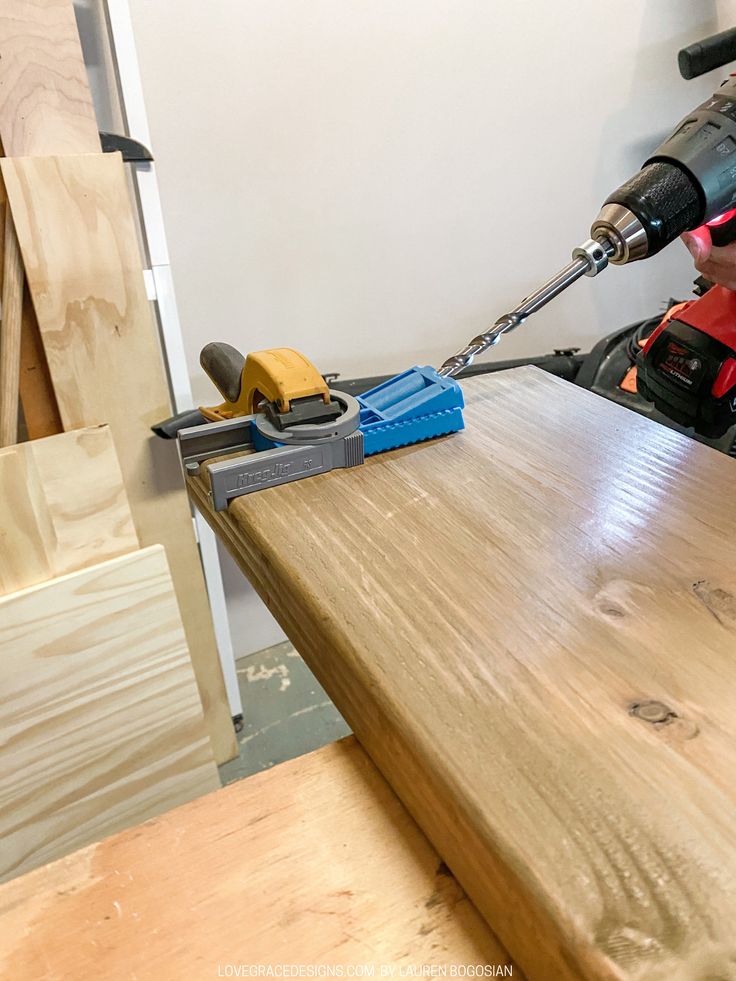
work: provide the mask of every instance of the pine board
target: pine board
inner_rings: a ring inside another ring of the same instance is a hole
[[[56,435],[0,450],[0,595],[45,581],[137,549],[139,545],[109,427],[101,426]]]
[[[654,981],[736,977],[736,665],[736,462],[575,386],[529,368],[467,382],[466,432],[370,459],[363,467],[323,475],[238,499],[220,516],[208,510],[202,477],[191,481],[191,492],[377,764],[522,969],[533,979],[644,979]],[[664,703],[673,714],[655,725],[635,715],[633,706],[651,700]]]
[[[24,292],[21,343],[20,396],[27,437],[33,440],[63,432],[63,427],[51,379],[33,304],[27,286]]]
[[[509,965],[508,957],[357,743],[351,738],[247,779],[0,887],[0,973],[8,977],[69,981],[93,976],[115,981],[218,977],[230,965],[372,965],[378,978],[381,964],[393,966],[396,976],[422,965]],[[511,976],[523,981],[517,968]]]
[[[95,115],[82,55],[72,0],[3,0],[0,10],[0,58],[2,66],[2,85],[0,89],[0,136],[6,156],[37,156],[72,153],[100,152],[100,145]]]
[[[64,429],[110,423],[138,536],[143,545],[162,543],[166,548],[216,760],[220,763],[238,754],[189,509],[173,447],[153,436],[150,426],[171,414],[169,393],[144,281],[122,160],[119,154],[91,154],[83,156],[7,159],[0,162]]]
[[[21,358],[22,311],[24,288],[24,276],[22,260],[10,212],[6,208],[4,219],[4,240],[2,254],[2,322],[0,326],[0,447],[12,445],[18,441],[19,397],[19,385]]]
[[[219,785],[163,547],[154,546],[0,598],[0,799],[0,879],[12,877],[214,789]]]

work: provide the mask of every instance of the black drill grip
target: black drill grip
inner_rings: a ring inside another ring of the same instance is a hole
[[[242,371],[245,364],[245,357],[232,346],[225,342],[210,342],[200,352],[200,364],[204,370],[226,400],[231,403],[237,402],[241,391]]]
[[[663,161],[655,161],[648,164],[609,196],[605,204],[621,204],[637,216],[647,235],[648,246],[647,255],[654,255],[685,231],[693,229],[703,222],[703,205],[697,187],[687,174],[677,166]]]
[[[678,54],[678,66],[682,77],[687,80],[693,79],[707,72],[720,67],[736,59],[736,27],[709,37],[685,47]]]

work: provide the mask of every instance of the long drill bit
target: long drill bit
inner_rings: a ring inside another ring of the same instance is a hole
[[[491,328],[474,338],[459,352],[446,360],[437,371],[440,376],[454,376],[471,364],[474,358],[496,344],[504,334],[508,333],[520,326],[529,316],[540,309],[584,275],[595,275],[608,264],[608,259],[615,249],[608,240],[589,240],[574,251],[572,261],[542,286],[523,300],[517,307],[497,320]]]

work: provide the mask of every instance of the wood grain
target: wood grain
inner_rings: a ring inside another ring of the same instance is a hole
[[[2,256],[3,263],[2,284],[2,323],[0,327],[0,447],[11,445],[18,441],[18,415],[21,350],[21,334],[24,274],[23,265],[11,213],[6,209],[4,223],[4,242]]]
[[[164,550],[156,546],[0,598],[0,687],[2,691],[0,753],[0,879],[9,878],[214,789],[219,785]]]
[[[0,58],[2,65],[2,85],[0,89],[0,135],[6,156],[48,155],[71,153],[100,152],[100,145],[93,105],[85,70],[72,0],[3,0],[0,10]]]
[[[19,445],[0,451],[0,500],[2,507],[0,519],[0,593],[8,593],[137,549],[138,543],[109,428],[96,427]]]
[[[139,544],[109,427],[101,426],[66,433],[0,450],[0,594],[12,592],[101,562],[137,549]]]
[[[362,466],[242,497],[220,516],[210,512],[202,479],[191,480],[191,492],[366,748],[511,953],[531,978],[695,981],[736,975],[736,597],[734,461],[587,392],[530,368],[467,382],[466,432],[374,458]],[[637,706],[650,700],[666,705],[665,720],[654,724],[636,716]]]
[[[24,292],[21,337],[21,355],[19,388],[24,421],[28,438],[34,440],[63,432],[63,427],[35,312],[27,286]]]
[[[155,438],[149,427],[171,414],[171,404],[155,328],[145,290],[132,213],[120,154],[92,154],[84,156],[4,159],[1,166],[63,425],[66,430],[107,422],[111,426],[138,535],[142,544],[162,543],[167,551],[216,760],[220,762],[238,755],[189,508],[173,446]]]
[[[96,976],[110,981],[216,977],[228,965],[372,965],[378,978],[381,963],[406,972],[421,965],[509,965],[509,959],[402,806],[354,740],[348,739],[240,782],[30,874],[0,888],[0,973],[7,977],[64,980]]]

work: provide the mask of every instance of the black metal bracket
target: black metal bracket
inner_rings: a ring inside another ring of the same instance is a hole
[[[126,136],[100,131],[99,135],[102,149],[104,153],[121,152],[124,162],[137,163],[146,163],[154,161],[150,150],[138,141]]]

